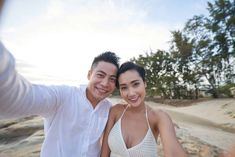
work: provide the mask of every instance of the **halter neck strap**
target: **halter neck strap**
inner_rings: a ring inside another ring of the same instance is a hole
[[[129,106],[129,105],[128,103],[124,110],[120,118],[121,119]]]

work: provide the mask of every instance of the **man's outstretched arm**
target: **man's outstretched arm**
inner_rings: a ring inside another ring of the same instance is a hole
[[[61,88],[38,85],[33,85],[23,77],[16,72],[15,67],[15,60],[11,53],[9,52],[0,41],[0,119],[7,118],[20,117],[32,115],[37,115],[48,116],[54,112],[59,102],[61,101],[57,98],[61,98],[61,93],[57,90]]]

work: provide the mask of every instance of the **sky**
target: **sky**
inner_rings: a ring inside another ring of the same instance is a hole
[[[171,37],[171,31],[176,30],[181,30],[187,21],[195,15],[207,15],[207,0],[111,0],[18,0],[7,0],[2,14],[0,27],[1,39],[7,49],[14,55],[17,60],[34,66],[48,74],[55,76],[78,80],[78,82],[82,84],[87,82],[87,73],[94,57],[103,52],[108,51],[115,52],[121,59],[121,63],[126,61],[133,57],[137,57],[141,54],[149,53],[150,51],[163,50],[168,50]]]

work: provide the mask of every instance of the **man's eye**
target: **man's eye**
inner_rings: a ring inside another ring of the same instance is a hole
[[[98,78],[102,78],[103,76],[103,74],[96,74]]]
[[[112,82],[116,82],[116,78],[110,78],[111,83]]]

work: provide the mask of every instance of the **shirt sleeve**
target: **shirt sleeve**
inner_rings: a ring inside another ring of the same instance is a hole
[[[10,54],[0,41],[0,119],[22,117],[32,115],[40,115],[46,117],[54,114],[62,102],[63,93],[60,92],[64,91],[62,86],[54,86],[36,85],[32,84],[19,74],[17,72],[15,68],[15,60],[11,53]]]

